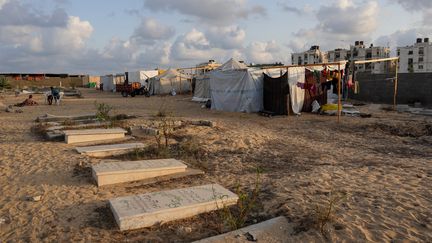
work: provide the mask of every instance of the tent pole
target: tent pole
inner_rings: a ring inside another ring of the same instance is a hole
[[[396,74],[394,82],[394,96],[393,105],[393,109],[396,110],[397,103],[397,99],[398,83],[398,69],[399,65],[397,60],[396,63],[396,70],[395,72]]]
[[[286,70],[287,74],[287,78],[288,92],[288,96],[287,107],[287,111],[289,117],[290,115],[290,107],[291,107],[290,105],[291,95],[289,91],[289,69],[287,66]]]
[[[182,94],[182,80],[181,73],[179,73],[180,75],[180,87],[179,92],[180,90],[179,94]]]
[[[338,73],[339,71],[338,80],[338,123],[340,122],[341,110],[341,79],[340,64],[338,64]]]

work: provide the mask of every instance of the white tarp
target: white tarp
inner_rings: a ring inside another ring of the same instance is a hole
[[[210,88],[210,92],[212,104],[212,109],[233,112],[260,112],[263,108],[263,73],[266,73],[271,76],[280,76],[281,70],[277,69],[271,70],[267,70],[248,68],[242,63],[240,63],[233,59],[230,59],[227,63],[209,73]]]
[[[290,91],[290,96],[292,109],[294,113],[298,115],[301,114],[302,109],[304,102],[305,94],[305,90],[298,86],[298,84],[304,84],[305,82],[305,68],[303,67],[296,67],[292,68],[289,68],[288,73],[288,80]]]
[[[158,70],[149,70],[145,71],[141,71],[129,72],[128,75],[128,79],[129,83],[138,82],[143,86],[145,86],[149,83],[146,83],[147,80],[152,78],[158,76],[159,72]]]
[[[210,99],[211,95],[210,94],[210,77],[208,73],[200,75],[199,75],[195,77],[196,79],[195,84],[194,95],[193,100],[201,101],[205,100]]]
[[[115,81],[113,75],[108,75],[104,76],[101,76],[101,82],[103,85],[103,91],[111,91],[109,92],[115,91]]]
[[[190,77],[187,75],[179,73],[178,71],[173,69],[166,70],[166,72],[151,79],[150,80],[150,93],[154,95],[161,94],[168,94],[172,92],[170,91],[175,91],[176,93],[183,92],[187,92],[191,91]]]

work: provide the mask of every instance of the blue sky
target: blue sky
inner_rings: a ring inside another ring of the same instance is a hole
[[[215,59],[222,62],[232,57],[255,63],[290,62],[291,53],[304,50],[315,44],[327,50],[340,47],[347,47],[356,40],[363,40],[368,43],[393,47],[413,44],[416,37],[427,37],[431,33],[432,15],[432,0],[324,0],[320,1],[280,0],[261,1],[253,0],[132,0],[125,1],[115,0],[41,0],[37,1],[23,0],[0,0],[0,72],[60,72],[102,74],[145,69],[192,66],[209,59]]]

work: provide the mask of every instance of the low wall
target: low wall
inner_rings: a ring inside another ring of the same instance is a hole
[[[404,73],[399,75],[398,85],[397,104],[411,104],[415,102],[420,102],[425,106],[432,107],[432,73]],[[357,79],[360,83],[360,94],[354,94],[351,90],[348,98],[367,102],[378,103],[393,104],[394,84],[391,80],[385,80],[388,78],[393,78],[395,74],[381,74],[357,73]]]

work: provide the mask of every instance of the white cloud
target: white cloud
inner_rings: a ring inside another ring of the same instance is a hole
[[[295,38],[291,40],[288,46],[294,51],[302,51],[312,45],[318,44],[324,47],[324,49],[330,49],[338,47],[342,43],[352,42],[356,40],[362,40],[369,41],[372,33],[377,29],[378,21],[378,10],[379,6],[376,0],[369,0],[357,3],[351,0],[335,0],[331,4],[322,6],[316,11],[316,16],[318,23],[314,28],[306,29],[301,29],[296,33],[294,34]]]
[[[207,30],[207,35],[212,44],[213,47],[225,49],[232,49],[241,48],[244,42],[246,35],[246,31],[237,26],[228,26],[226,27],[210,27],[208,31]]]
[[[159,40],[166,40],[172,37],[175,33],[174,28],[165,25],[159,22],[153,18],[143,18],[141,22],[138,27],[136,27],[130,39],[139,44],[153,44]]]
[[[240,19],[247,19],[253,16],[262,16],[266,15],[266,9],[259,5],[251,5],[249,0],[208,0],[204,1],[200,0],[184,0],[180,1],[176,0],[145,0],[144,6],[149,9],[154,11],[177,12],[181,14],[193,17],[202,22],[213,25],[229,25],[234,21]]]
[[[248,62],[259,63],[271,63],[280,62],[287,63],[288,59],[287,53],[277,42],[273,40],[274,41],[262,42],[253,42],[248,45],[245,50],[245,55]]]

